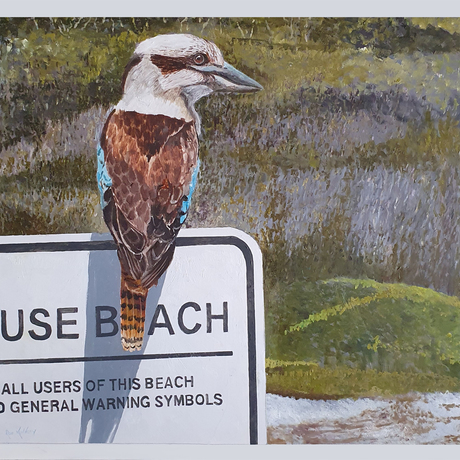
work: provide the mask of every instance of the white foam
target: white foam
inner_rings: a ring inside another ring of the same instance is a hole
[[[317,401],[291,398],[270,394],[266,396],[267,425],[276,439],[295,444],[308,442],[323,443],[400,444],[434,444],[457,443],[460,433],[460,393],[442,393],[414,394],[389,398],[372,399],[368,398]]]
[[[342,419],[346,419],[360,414],[366,410],[376,410],[388,406],[389,402],[365,398],[361,398],[357,400],[350,399],[332,400],[316,400],[298,399],[271,394],[266,394],[266,409],[267,425],[273,427],[281,425],[287,425],[317,422],[322,420],[335,421]]]

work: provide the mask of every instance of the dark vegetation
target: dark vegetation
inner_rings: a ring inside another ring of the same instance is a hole
[[[460,376],[458,299],[460,292],[460,202],[459,151],[460,89],[458,69],[460,65],[460,21],[455,19],[359,18],[96,18],[1,18],[0,31],[0,233],[13,234],[104,231],[95,178],[97,134],[106,110],[119,99],[122,71],[137,42],[159,33],[189,32],[215,41],[228,61],[260,82],[266,89],[256,95],[209,98],[198,103],[204,124],[199,147],[203,163],[188,226],[234,226],[251,234],[260,243],[264,256],[267,337],[268,369],[268,388],[283,394],[338,396],[440,390],[458,391]],[[328,315],[335,306],[343,313]]]

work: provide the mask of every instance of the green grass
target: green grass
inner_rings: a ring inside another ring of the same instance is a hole
[[[64,233],[101,232],[106,233],[107,229],[102,218],[102,213],[99,203],[99,194],[95,191],[83,190],[69,186],[57,188],[53,187],[32,191],[11,191],[7,193],[0,193],[0,233],[4,235],[43,234]]]
[[[361,370],[344,367],[334,369],[322,368],[317,365],[305,364],[301,366],[285,365],[281,360],[275,368],[267,367],[266,380],[266,386],[267,392],[291,397],[315,399],[330,399],[384,396],[391,396],[413,392],[460,392],[460,379],[453,377],[431,373],[397,372],[380,372],[374,369]]]
[[[175,32],[192,33],[214,41],[222,50],[227,60],[264,84],[265,91],[247,98],[246,110],[253,105],[269,106],[274,102],[287,108],[297,101],[299,88],[322,95],[333,89],[344,95],[372,93],[391,90],[401,90],[407,94],[414,92],[443,111],[447,110],[452,93],[460,89],[454,69],[458,68],[460,40],[453,30],[459,21],[433,21],[451,29],[438,37],[439,28],[427,34],[429,21],[422,23],[410,20],[318,18],[214,18],[152,19],[136,20],[132,18],[98,19],[51,19],[25,20],[4,18],[0,24],[0,85],[3,92],[0,137],[1,145],[12,145],[24,136],[38,138],[46,126],[46,121],[67,118],[97,105],[115,103],[121,95],[120,83],[124,67],[138,42],[157,34]],[[430,40],[418,40],[424,33]],[[401,36],[401,27],[407,35]]]

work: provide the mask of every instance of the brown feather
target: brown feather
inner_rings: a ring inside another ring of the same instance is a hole
[[[123,300],[123,292],[142,292],[144,307],[148,289],[157,284],[158,280],[168,267],[173,257],[176,236],[180,228],[180,212],[184,197],[188,193],[193,171],[196,166],[198,157],[198,144],[194,123],[176,119],[161,115],[144,115],[133,112],[113,111],[107,120],[101,138],[101,146],[104,151],[107,171],[112,180],[112,185],[105,193],[104,198],[107,203],[104,209],[104,219],[117,245],[122,274],[121,305],[128,303]],[[137,323],[122,323],[134,326],[125,330],[124,343],[132,352],[142,341],[143,330]],[[130,340],[134,337],[136,341],[135,347]]]

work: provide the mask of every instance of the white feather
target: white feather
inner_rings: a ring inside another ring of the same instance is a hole
[[[168,35],[159,35],[141,42],[136,48],[135,54],[142,57],[141,62],[134,66],[128,74],[125,83],[123,97],[115,108],[125,111],[132,111],[143,114],[162,115],[185,120],[186,122],[195,121],[197,133],[200,132],[200,119],[193,105],[202,97],[209,95],[212,91],[206,84],[206,76],[192,69],[182,69],[174,72],[163,74],[158,67],[153,64],[150,57],[155,54],[170,57],[181,57],[188,56],[198,53],[204,53],[211,57],[214,63],[220,65],[224,65],[224,60],[220,51],[214,44],[195,36],[187,34],[172,34]]]
[[[204,52],[210,55],[217,65],[223,65],[224,61],[222,54],[215,44],[203,39],[190,34],[167,34],[156,36],[146,40],[137,45],[135,53],[139,55],[146,55],[157,54],[170,57],[178,57],[191,55],[200,52]]]

